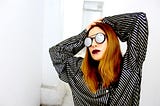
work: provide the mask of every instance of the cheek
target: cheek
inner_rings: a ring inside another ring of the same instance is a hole
[[[107,41],[106,41],[102,44],[101,43],[101,48],[104,52],[106,50],[107,46]]]
[[[104,42],[102,46],[101,44],[102,56],[104,54],[107,48],[107,41],[106,43]]]
[[[88,48],[90,55],[92,50],[91,48],[92,47]]]

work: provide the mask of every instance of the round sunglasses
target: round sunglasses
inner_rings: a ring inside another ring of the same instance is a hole
[[[99,44],[101,44],[105,41],[106,35],[102,33],[99,33],[95,34],[95,37],[86,37],[84,43],[86,47],[90,47],[92,44],[94,38],[95,40],[95,42]]]

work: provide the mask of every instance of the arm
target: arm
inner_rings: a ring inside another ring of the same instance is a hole
[[[127,49],[126,53],[124,57],[127,63],[125,67],[131,67],[132,70],[137,70],[134,68],[139,68],[139,70],[141,70],[143,62],[145,59],[146,52],[147,50],[148,32],[148,25],[147,21],[146,14],[141,12],[142,13],[131,13],[118,15],[107,17],[106,16],[103,20],[104,23],[108,24],[114,29],[117,34],[117,35],[122,42],[127,41]],[[140,74],[138,70],[137,72]]]
[[[65,40],[54,46],[49,49],[50,56],[53,64],[55,68],[59,75],[60,79],[66,82],[68,82],[68,78],[73,76],[75,73],[76,72],[72,72],[77,70],[75,68],[79,69],[78,68],[80,67],[76,67],[77,63],[80,58],[75,58],[74,55],[78,53],[84,46],[84,43],[83,43],[87,33],[85,29],[83,32],[76,36],[74,36]],[[71,64],[73,65],[70,65]],[[73,70],[70,70],[71,69]]]
[[[118,86],[116,89],[117,90],[112,90],[110,98],[110,106],[134,106],[138,106],[139,104],[140,94],[140,90],[142,67],[143,63],[145,59],[147,49],[148,33],[148,24],[146,16],[144,13],[127,13],[129,14],[124,14],[107,17],[105,17],[102,21],[105,23],[110,25],[114,30],[121,41],[126,42],[127,42],[127,50],[123,58],[122,72],[121,75]]]

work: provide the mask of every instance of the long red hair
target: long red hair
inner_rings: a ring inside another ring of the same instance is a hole
[[[107,37],[107,47],[102,59],[98,62],[94,61],[91,56],[88,49],[87,48],[86,53],[84,59],[83,59],[81,68],[84,76],[83,76],[86,83],[88,87],[91,91],[91,92],[96,93],[96,92],[98,89],[99,82],[102,82],[103,87],[109,87],[110,85],[111,84],[116,82],[120,79],[119,78],[121,71],[120,66],[122,58],[122,54],[121,53],[119,41],[116,34],[112,28],[108,24],[100,23],[95,23],[97,24],[93,26],[89,29],[91,29],[94,27],[98,27],[102,29],[105,33]]]

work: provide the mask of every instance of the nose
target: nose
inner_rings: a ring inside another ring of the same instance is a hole
[[[95,40],[94,38],[92,42],[92,47],[96,47],[97,45],[96,41]]]

